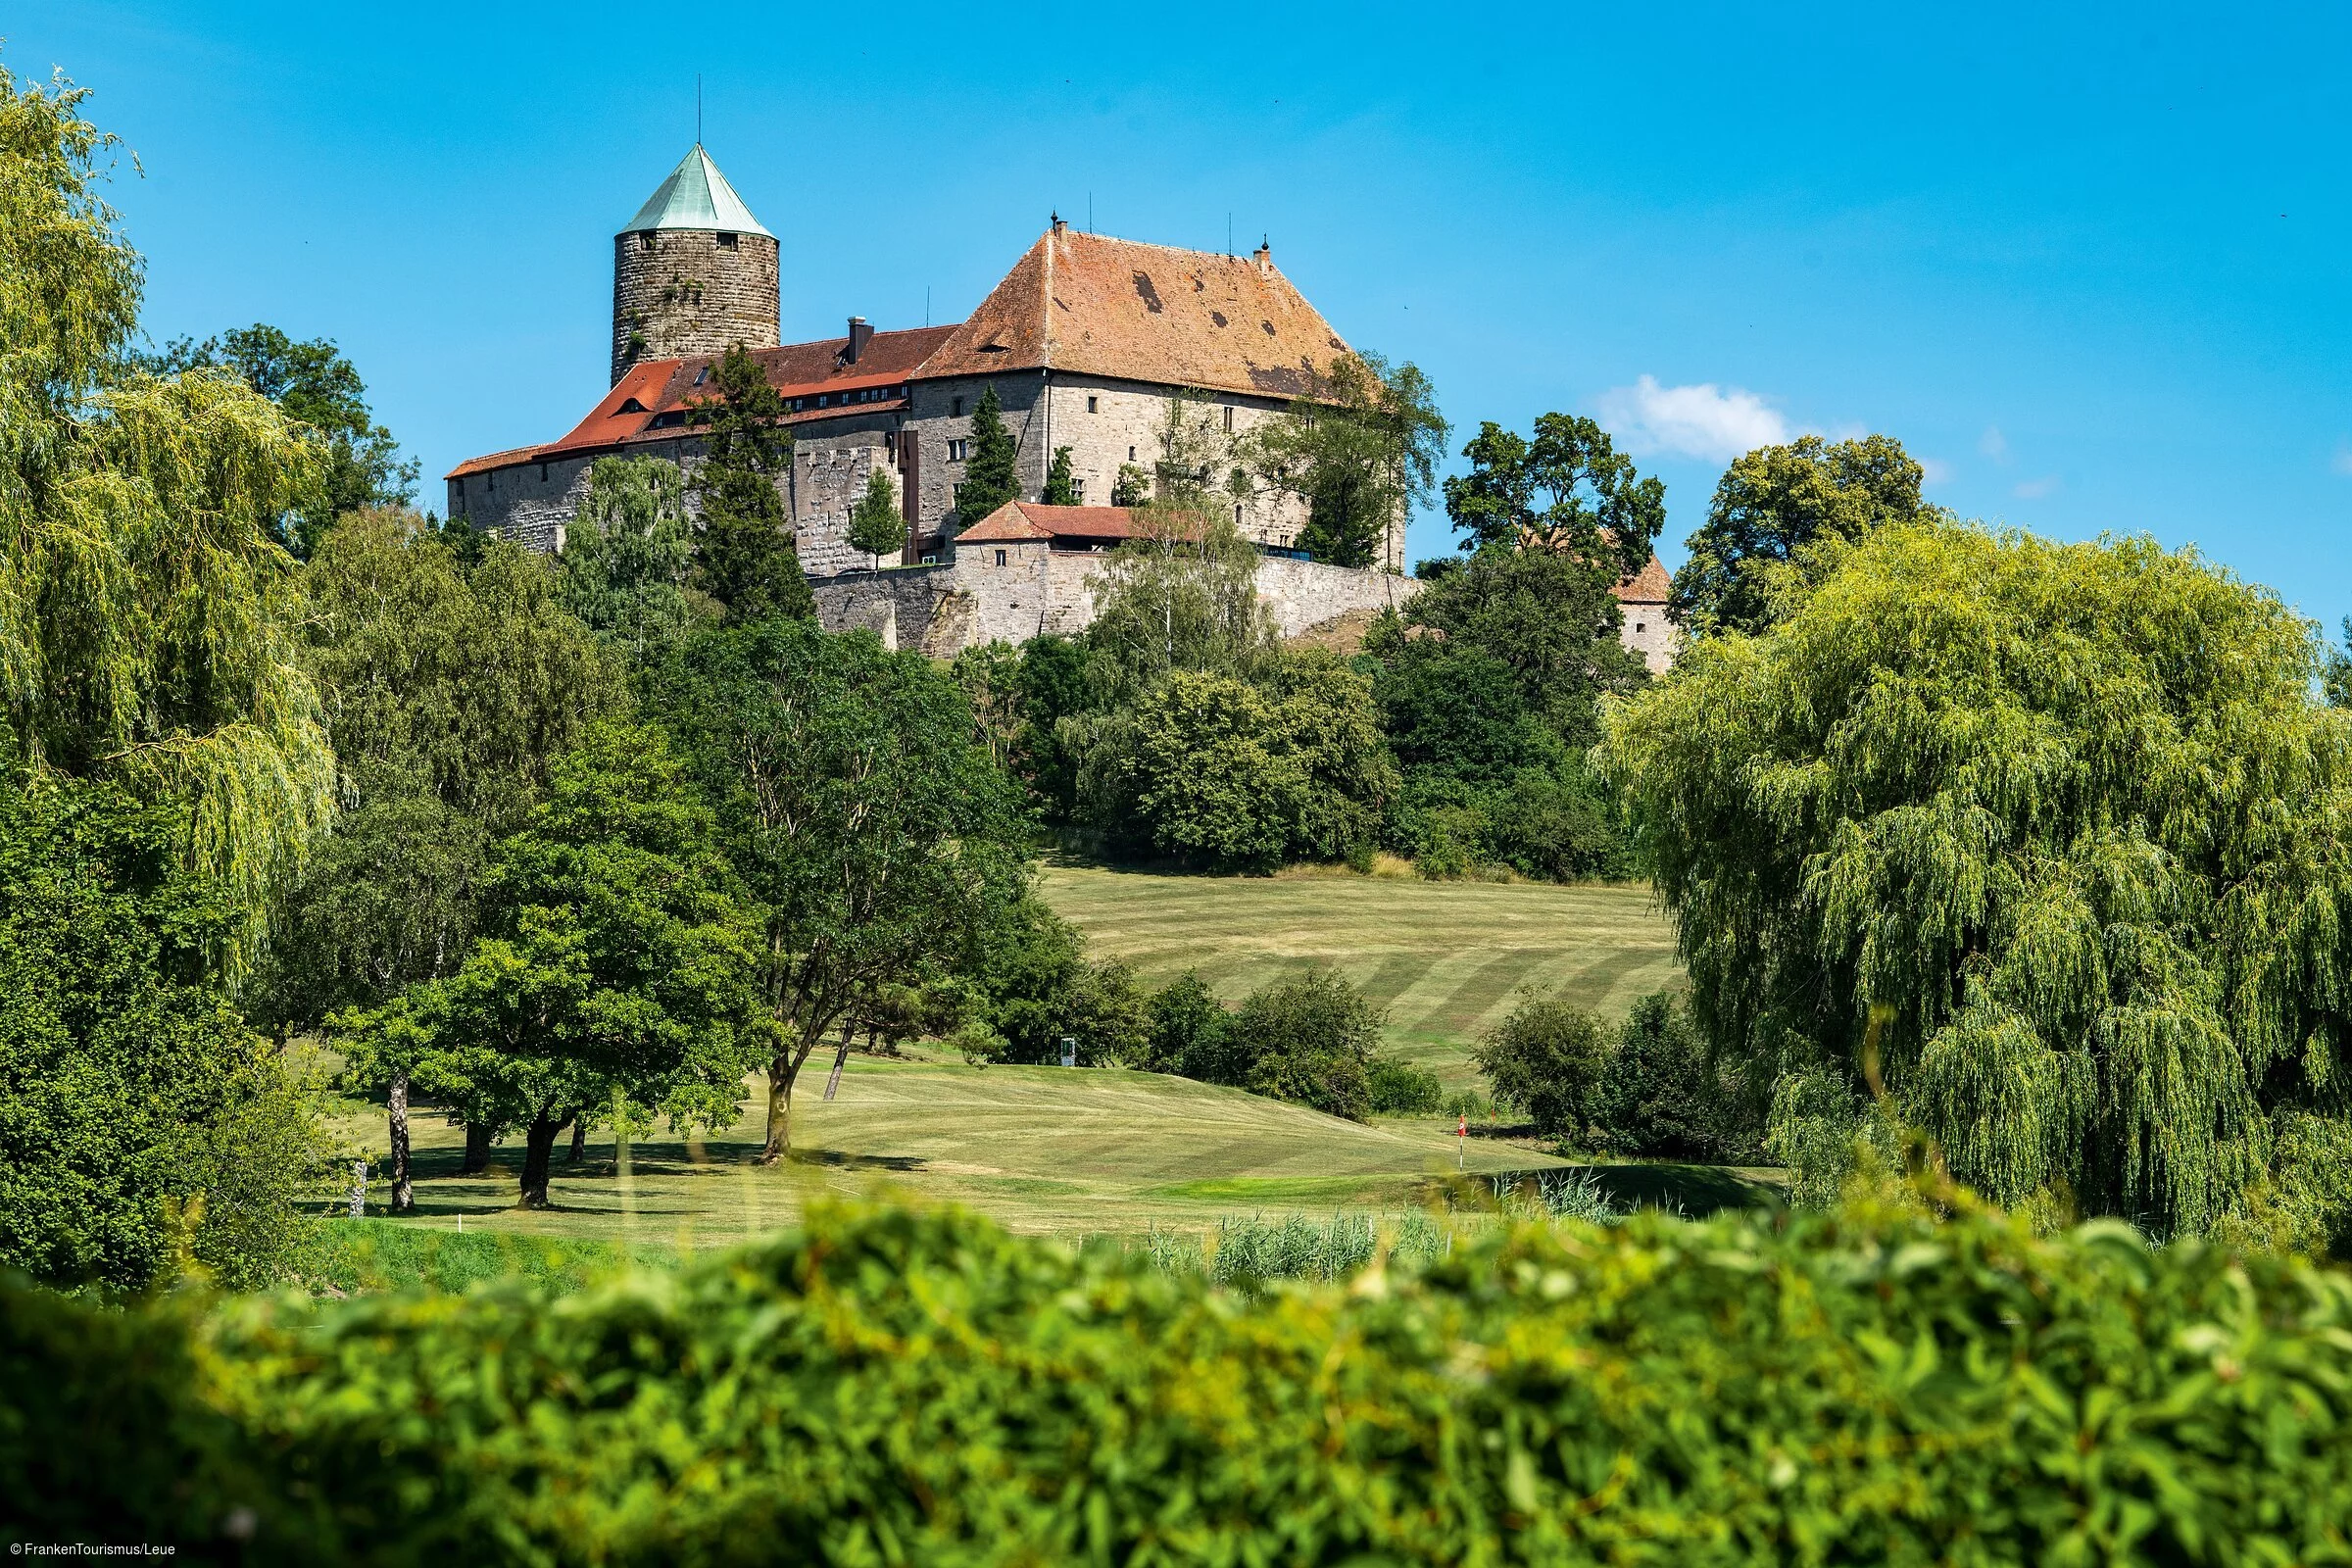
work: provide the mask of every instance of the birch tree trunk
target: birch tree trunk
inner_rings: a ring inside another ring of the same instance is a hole
[[[413,1206],[413,1191],[411,1175],[411,1144],[409,1118],[409,1077],[405,1071],[394,1075],[388,1088],[387,1110],[392,1191],[390,1205],[392,1213],[408,1212]]]

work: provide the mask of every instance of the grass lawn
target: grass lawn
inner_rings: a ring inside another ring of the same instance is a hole
[[[1126,1070],[970,1066],[956,1060],[852,1057],[836,1102],[822,1102],[823,1054],[803,1082],[789,1162],[755,1167],[764,1103],[755,1082],[741,1122],[695,1145],[663,1137],[635,1146],[625,1171],[603,1138],[576,1166],[559,1149],[548,1212],[515,1209],[519,1143],[501,1148],[489,1176],[461,1176],[462,1136],[427,1112],[414,1117],[417,1212],[400,1226],[495,1238],[429,1261],[383,1227],[339,1228],[382,1237],[384,1273],[497,1268],[502,1247],[576,1242],[600,1256],[722,1247],[792,1222],[813,1197],[892,1192],[971,1205],[1019,1230],[1065,1235],[1207,1232],[1224,1216],[1416,1210],[1439,1198],[1461,1160],[1470,1177],[1561,1165],[1532,1146],[1473,1137],[1461,1155],[1448,1118],[1386,1119],[1366,1127],[1224,1088]],[[1466,1045],[1509,1009],[1518,987],[1547,985],[1607,1015],[1679,978],[1670,933],[1646,887],[1502,885],[1320,875],[1237,880],[1054,866],[1044,873],[1045,897],[1088,935],[1097,955],[1126,959],[1156,981],[1195,966],[1230,1001],[1289,969],[1334,963],[1389,1009],[1391,1047],[1434,1068],[1450,1089],[1477,1086]],[[1759,1173],[1661,1165],[1598,1168],[1601,1189],[1618,1204],[1662,1203],[1696,1214],[1760,1195]],[[346,1136],[377,1153],[385,1147],[381,1109],[350,1104],[341,1119]]]
[[[982,1208],[1016,1229],[1075,1235],[1211,1225],[1220,1214],[1413,1208],[1428,1201],[1461,1157],[1472,1175],[1559,1165],[1539,1150],[1474,1138],[1460,1157],[1447,1120],[1385,1120],[1366,1127],[1234,1090],[1125,1070],[970,1065],[853,1056],[835,1102],[822,1102],[823,1061],[814,1057],[795,1111],[794,1159],[765,1169],[752,1165],[762,1124],[756,1095],[738,1126],[695,1146],[664,1138],[636,1144],[624,1176],[609,1141],[596,1140],[578,1166],[557,1152],[550,1212],[514,1209],[520,1143],[502,1147],[490,1176],[461,1176],[462,1135],[426,1112],[413,1117],[417,1223],[613,1241],[720,1246],[793,1222],[810,1197],[892,1191]],[[380,1109],[349,1105],[339,1130],[376,1152],[385,1147]]]
[[[1288,970],[1332,963],[1389,1009],[1389,1046],[1436,1071],[1448,1090],[1480,1087],[1466,1046],[1510,1009],[1519,987],[1547,987],[1605,1016],[1620,1015],[1642,995],[1671,986],[1681,978],[1670,928],[1647,886],[1448,883],[1346,875],[1212,878],[1055,866],[1043,872],[1042,892],[1052,906],[1086,933],[1097,956],[1126,959],[1155,982],[1194,967],[1230,1003]]]

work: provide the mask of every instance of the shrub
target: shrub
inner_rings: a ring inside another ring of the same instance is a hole
[[[1075,1252],[951,1211],[817,1208],[806,1229],[676,1272],[623,1277],[564,1298],[522,1281],[453,1297],[234,1301],[206,1321],[170,1302],[114,1314],[0,1285],[0,1486],[12,1538],[176,1541],[182,1553],[281,1561],[713,1563],[758,1559],[968,1564],[1064,1562],[1677,1563],[2343,1562],[2352,1473],[2352,1280],[2297,1259],[2181,1242],[2158,1250],[2112,1222],[2038,1241],[2021,1224],[1965,1209],[1947,1224],[1894,1213],[1515,1226],[1454,1241],[1424,1267],[1396,1255],[1347,1285],[1287,1285],[1242,1297],[1111,1247]],[[1295,1250],[1279,1236],[1250,1237],[1270,1263]]]
[[[1369,1107],[1374,1113],[1396,1115],[1425,1115],[1437,1112],[1443,1102],[1443,1087],[1434,1072],[1417,1064],[1390,1056],[1374,1059],[1367,1077]]]
[[[1242,1072],[1227,1056],[1229,1014],[1197,970],[1189,970],[1154,994],[1149,1005],[1148,1044],[1144,1065],[1152,1070],[1176,1074],[1206,1082],[1237,1082]]]
[[[1637,1000],[1622,1027],[1615,1054],[1593,1099],[1593,1119],[1598,1145],[1616,1153],[1662,1158],[1728,1161],[1751,1158],[1758,1151],[1759,1121],[1742,1079],[1729,1064],[1710,1061],[1706,1045],[1682,997],[1661,992]]]
[[[1541,1133],[1583,1140],[1593,1115],[1601,1081],[1613,1057],[1613,1045],[1597,1018],[1560,998],[1543,992],[1529,992],[1505,1019],[1472,1047],[1472,1057],[1493,1087],[1494,1098],[1524,1112]]]
[[[1334,969],[1320,968],[1264,987],[1248,998],[1227,1026],[1231,1061],[1247,1064],[1239,1082],[1251,1091],[1299,1103],[1335,1115],[1362,1121],[1371,1109],[1369,1078],[1372,1054],[1385,1014]]]

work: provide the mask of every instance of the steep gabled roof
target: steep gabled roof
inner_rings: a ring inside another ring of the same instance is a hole
[[[1300,395],[1348,347],[1272,263],[1268,250],[1244,259],[1070,231],[1066,226],[1048,230],[923,368],[924,377],[982,374],[1047,368],[1130,380],[1283,398]]]
[[[1614,584],[1614,593],[1621,603],[1638,604],[1663,604],[1668,601],[1671,589],[1671,578],[1654,553],[1640,571]]]
[[[699,142],[618,233],[667,229],[746,232],[774,237],[750,212]]]

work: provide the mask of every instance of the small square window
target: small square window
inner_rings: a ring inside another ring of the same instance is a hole
[[[717,234],[716,241],[718,248],[728,250],[738,250],[738,236],[733,233],[722,232]]]
[[[1099,406],[1098,396],[1088,395],[1086,402],[1086,412],[1091,414],[1098,412]]]
[[[964,439],[951,439],[948,443],[948,455],[951,462],[964,462],[968,451],[968,441]]]
[[[1000,567],[1007,564],[1007,552],[1004,549],[998,549],[994,552],[995,558],[995,564]]]
[[[656,247],[656,234],[652,231],[640,231],[638,236],[642,251],[651,253]]]
[[[1635,626],[1635,630],[1638,635],[1645,632],[1645,623],[1637,622]]]

